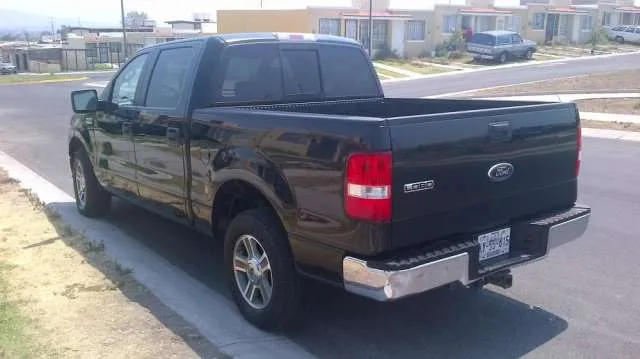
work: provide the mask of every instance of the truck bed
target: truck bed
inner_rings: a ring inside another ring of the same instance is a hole
[[[391,151],[393,164],[392,207],[392,221],[386,226],[391,242],[379,244],[372,251],[400,248],[448,236],[477,234],[522,218],[571,207],[577,199],[576,161],[579,118],[575,104],[476,100],[406,99],[387,98],[318,103],[268,105],[220,109],[212,109],[240,121],[257,116],[263,116],[265,123],[276,124],[293,132],[353,136],[358,133],[362,139],[359,145],[371,151]],[[491,169],[500,164],[513,168],[509,178],[497,179],[490,177]],[[344,174],[345,156],[330,163],[327,168]],[[347,219],[335,210],[317,213],[339,221]],[[332,201],[341,201],[342,188],[324,196]],[[315,211],[314,204],[301,201],[300,207]],[[297,179],[289,179],[294,187]]]

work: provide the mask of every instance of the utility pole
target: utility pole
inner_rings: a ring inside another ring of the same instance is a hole
[[[369,0],[369,9],[368,38],[368,52],[370,57],[372,57],[372,44],[373,24],[373,15],[372,17],[373,9],[373,0]]]
[[[123,50],[124,58],[125,62],[128,56],[127,55],[127,49],[128,49],[126,32],[125,13],[124,4],[124,0],[120,0],[121,12],[122,31],[123,35]]]

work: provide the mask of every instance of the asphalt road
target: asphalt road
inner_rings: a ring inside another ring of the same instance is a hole
[[[383,304],[360,298],[320,284],[308,283],[308,305],[304,315],[309,325],[289,337],[297,344],[320,358],[414,358],[418,357],[477,358],[516,358],[521,356],[536,358],[640,358],[640,273],[640,262],[636,259],[640,251],[640,170],[640,143],[585,138],[580,186],[580,200],[594,207],[592,223],[586,235],[581,240],[560,248],[546,260],[514,270],[514,287],[505,291],[492,288],[477,294],[462,290],[452,291],[445,289],[397,303]],[[73,193],[67,161],[66,134],[69,117],[69,91],[81,85],[76,82],[43,85],[0,86],[0,148],[67,192]],[[228,292],[221,279],[220,246],[214,241],[127,204],[118,202],[107,220],[125,231],[181,269],[224,295]],[[487,83],[468,85],[461,78],[459,84],[440,91],[445,80],[420,81],[421,90],[414,90],[420,97],[435,93],[461,91],[470,86],[485,87]],[[488,71],[482,77],[491,78]]]
[[[393,97],[420,97],[471,90],[489,87],[516,84],[526,82],[582,75],[604,73],[615,71],[621,71],[640,68],[640,53],[610,57],[596,57],[575,61],[565,61],[550,63],[543,63],[529,66],[506,68],[497,68],[487,71],[473,72],[450,75],[435,78],[398,82],[385,83],[384,88],[386,95]]]

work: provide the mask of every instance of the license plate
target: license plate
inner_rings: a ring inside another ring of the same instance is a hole
[[[479,260],[482,261],[509,253],[510,241],[510,228],[506,228],[495,231],[479,235],[478,240],[480,247]]]

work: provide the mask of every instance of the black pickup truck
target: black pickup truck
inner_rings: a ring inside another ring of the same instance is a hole
[[[301,301],[300,277],[310,277],[343,287],[347,291],[382,301],[394,300],[455,283],[477,288],[489,283],[510,287],[512,267],[542,259],[552,248],[582,236],[588,225],[591,208],[576,203],[581,146],[580,118],[575,104],[463,100],[386,98],[371,61],[358,43],[339,37],[305,34],[260,33],[219,35],[164,43],[141,49],[121,68],[99,96],[95,90],[74,91],[71,96],[73,111],[68,148],[78,210],[88,217],[103,216],[109,209],[114,195],[224,240],[225,270],[236,305],[249,322],[266,329],[280,328],[294,321]]]

